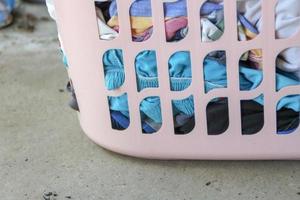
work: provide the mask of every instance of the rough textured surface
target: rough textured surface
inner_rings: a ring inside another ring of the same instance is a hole
[[[76,114],[67,107],[68,94],[62,91],[67,79],[65,71],[60,61],[56,36],[55,24],[42,16],[47,16],[45,7],[24,5],[19,8],[18,19],[14,25],[4,30],[0,30],[0,179],[0,199],[7,200],[69,199],[92,200],[102,199],[107,200],[165,200],[228,199],[232,200],[239,199],[300,200],[300,162],[294,161],[253,162],[173,161],[156,161],[135,159],[114,154],[102,149],[93,143],[84,135],[79,127]],[[26,29],[26,13],[34,16],[29,25],[34,24],[34,28]]]

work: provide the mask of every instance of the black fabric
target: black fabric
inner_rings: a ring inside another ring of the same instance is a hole
[[[111,2],[107,1],[108,2],[95,2],[95,6],[100,9],[101,9],[102,12],[104,16],[106,22],[108,22],[110,18],[111,18],[109,13],[109,9]]]
[[[245,135],[249,135],[258,133],[263,127],[264,125],[264,110],[263,106],[254,101],[250,100],[244,100],[242,101],[241,102],[241,112],[242,134]]]
[[[241,111],[242,135],[249,135],[258,133],[264,126],[264,110],[263,106],[252,100],[245,100],[241,102]],[[208,103],[206,111],[207,113],[207,119],[208,135],[218,135],[224,133],[228,128],[229,124],[228,99],[222,99],[217,101]],[[296,129],[299,124],[299,120],[300,113],[294,111],[290,109],[282,109],[277,112],[277,131],[280,132]],[[192,131],[195,125],[195,119],[196,118],[192,117],[186,124],[181,127],[175,129],[175,134],[186,134]],[[232,121],[229,123],[236,123],[238,122]]]
[[[300,122],[300,113],[298,112],[294,112],[293,110],[289,109],[283,109],[279,112],[277,112],[277,132],[282,132],[291,130],[295,129],[299,126]]]
[[[67,84],[66,88],[69,93],[70,93],[71,99],[70,99],[68,104],[72,109],[76,111],[80,111],[77,100],[75,92],[72,84],[70,80]]]
[[[229,125],[228,106],[228,101],[227,99],[223,99],[216,102],[211,102],[208,104],[206,109],[207,121],[208,134],[211,135],[218,135],[224,133],[227,129]]]
[[[189,133],[194,129],[195,125],[195,117],[191,117],[189,121],[182,126],[177,128],[175,128],[175,134],[180,135],[187,134]]]

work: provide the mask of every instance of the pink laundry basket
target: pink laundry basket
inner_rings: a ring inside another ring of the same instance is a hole
[[[162,4],[163,0],[152,0],[153,24],[155,28],[152,36],[149,40],[140,43],[132,42],[129,17],[129,11],[132,0],[118,0],[120,30],[123,30],[117,38],[111,41],[104,41],[99,39],[99,33],[96,25],[94,1],[73,0],[70,7],[70,1],[64,0],[55,0],[58,28],[70,66],[69,73],[74,85],[80,109],[80,124],[87,135],[95,142],[105,148],[123,154],[138,157],[158,159],[219,159],[223,160],[232,159],[300,159],[300,129],[298,128],[293,134],[285,135],[276,135],[276,107],[279,100],[285,96],[300,93],[300,86],[294,86],[288,87],[276,92],[275,73],[275,61],[278,54],[283,50],[289,47],[300,46],[300,33],[291,38],[276,40],[274,28],[276,0],[262,1],[262,15],[264,22],[264,27],[260,34],[253,40],[242,42],[237,40],[236,1],[224,0],[225,24],[225,31],[220,40],[210,43],[202,43],[199,18],[199,9],[205,0],[187,0],[189,28],[189,33],[185,39],[176,43],[167,43],[165,37],[164,16]],[[122,49],[126,66],[134,66],[135,56],[145,50],[152,49],[156,51],[160,84],[159,88],[151,88],[138,92],[137,88],[135,67],[125,67],[126,81],[120,89],[112,91],[108,91],[105,86],[103,65],[101,59],[102,55],[109,49]],[[241,54],[247,50],[261,48],[264,53],[264,79],[259,87],[251,91],[240,91],[239,85],[238,64]],[[227,57],[227,65],[231,66],[227,70],[228,87],[226,88],[205,93],[204,88],[203,68],[201,64],[207,54],[217,50],[225,50]],[[192,66],[201,66],[192,68],[193,82],[189,88],[180,92],[170,91],[168,67],[161,67],[166,65],[171,55],[179,51],[190,51]],[[264,105],[265,121],[263,129],[255,135],[241,135],[241,100],[253,99],[262,94],[264,95]],[[188,98],[190,94],[194,96],[195,116],[196,122],[195,127],[191,133],[184,135],[174,135],[172,108],[171,100]],[[228,97],[230,126],[227,131],[221,135],[213,136],[207,134],[206,107],[211,100],[218,97]],[[160,96],[163,122],[161,129],[156,133],[152,134],[142,134],[139,107],[141,101],[150,96]],[[122,132],[111,128],[110,114],[107,96],[119,96],[127,92],[130,112],[130,127]]]

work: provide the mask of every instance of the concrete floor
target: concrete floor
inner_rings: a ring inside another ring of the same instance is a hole
[[[0,155],[0,200],[36,200],[43,199],[43,194],[49,192],[55,192],[57,196],[51,196],[51,200],[75,199],[82,200],[170,200],[227,199],[234,200],[239,199],[300,200],[300,162],[292,161],[255,162],[173,161],[154,161],[137,159],[118,155],[107,151],[94,144],[84,135],[79,126],[76,113],[69,109],[66,103],[68,99],[68,94],[62,91],[67,79],[65,71],[60,61],[56,36],[55,24],[44,17],[47,13],[44,7],[23,5],[18,9],[20,13],[15,24],[7,29],[0,31]],[[27,26],[25,13],[32,13],[37,16],[36,29],[31,33]]]

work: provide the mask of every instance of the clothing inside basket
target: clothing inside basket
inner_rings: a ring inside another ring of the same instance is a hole
[[[210,102],[207,106],[206,111],[208,135],[218,135],[224,133],[228,128],[230,121],[229,117],[228,100],[225,98],[218,98],[218,99]],[[247,135],[251,135],[260,131],[264,126],[264,106],[253,100],[245,100],[241,102],[241,116],[242,134]],[[283,108],[277,111],[277,134],[289,134],[293,132],[298,128],[300,121],[300,112],[296,112],[291,109]],[[130,123],[127,101],[117,101],[117,103],[121,103],[125,105],[120,105],[122,109],[111,109],[111,120],[113,129],[124,130],[129,127]],[[174,130],[176,134],[186,134],[192,131],[195,125],[195,117],[193,114],[177,113],[174,117],[173,121],[174,125]],[[142,128],[143,132],[149,134],[157,132],[161,128],[162,124],[161,122],[156,122],[148,117],[144,114],[142,114]],[[79,111],[79,108],[74,90],[72,85],[69,81],[67,88],[70,93],[72,98],[69,104],[73,109]],[[112,102],[118,98],[110,98],[111,102]],[[126,94],[121,98],[127,99]],[[151,98],[147,100],[151,102]]]
[[[263,28],[263,22],[261,11],[261,0],[237,0],[237,8],[238,40],[243,41],[254,39],[260,33]],[[218,40],[222,37],[224,30],[224,8],[223,1],[219,0],[208,0],[202,5],[200,10],[201,38],[202,42],[210,42]],[[165,24],[166,38],[167,42],[174,42],[179,41],[186,37],[188,33],[188,23],[187,0],[178,0],[174,2],[164,3]],[[300,16],[299,12],[300,6],[300,1],[296,0],[291,0],[287,2],[284,0],[279,0],[276,9],[276,37],[279,39],[293,36],[300,29]],[[135,0],[131,6],[130,13],[130,18],[133,41],[140,42],[148,40],[151,36],[153,32],[152,13],[151,4],[151,0]],[[105,1],[107,2],[95,1],[99,30],[101,39],[106,40],[114,39],[118,36],[119,26],[117,0]],[[300,78],[300,57],[298,56],[300,52],[300,48],[295,47],[284,50],[277,59],[277,65],[281,70],[293,73],[298,78]],[[245,53],[241,58],[253,63],[256,68],[262,69],[262,50],[256,49]]]
[[[264,20],[262,16],[261,0],[237,0],[237,24],[238,40],[243,41],[254,39],[263,29]],[[222,0],[206,0],[200,9],[201,37],[202,42],[213,42],[221,38],[226,27],[224,27],[224,5]],[[278,0],[275,10],[275,34],[277,39],[284,39],[294,36],[300,29],[300,0]],[[179,41],[187,36],[188,32],[188,23],[187,0],[176,0],[178,1],[165,3],[164,7],[166,34],[166,39],[170,42],[174,42]],[[142,42],[150,38],[155,27],[152,26],[152,12],[150,0],[137,0],[132,3],[130,13],[130,20],[131,24],[133,41]],[[114,39],[119,35],[118,4],[116,0],[95,0],[97,19],[100,36],[101,40],[110,40]],[[296,46],[285,49],[280,53],[276,61],[276,66],[284,72],[288,72],[300,80],[300,48]],[[253,49],[243,54],[241,58],[247,62],[251,62],[251,66],[259,69],[263,69],[262,62],[262,51],[259,49]],[[53,4],[53,0],[47,0],[47,6],[50,14],[55,20],[55,9]],[[60,46],[65,54],[62,41]]]
[[[242,42],[255,39],[263,29],[263,22],[260,0],[237,0],[237,40]],[[207,0],[200,9],[199,23],[201,23],[201,42],[216,42],[221,39],[226,27],[224,27],[224,5],[222,0]],[[174,2],[164,3],[166,42],[179,42],[189,34],[188,21],[187,0],[179,0]],[[276,91],[286,87],[300,84],[300,48],[292,47],[281,52],[276,61]],[[300,28],[300,1],[296,0],[279,0],[276,9],[275,28],[277,40],[293,36]],[[240,71],[240,90],[252,90],[258,87],[263,79],[263,70],[270,66],[263,66],[263,52],[259,49],[254,49],[247,52],[241,52]],[[133,42],[143,42],[151,38],[154,29],[153,24],[151,4],[151,0],[137,0],[132,3],[130,11],[130,18],[132,38]],[[207,93],[215,89],[222,89],[227,87],[227,77],[226,68],[230,68],[226,63],[226,51],[217,51],[209,54],[204,61],[204,86]],[[98,0],[95,3],[99,31],[101,40],[111,40],[117,38],[122,32],[119,25],[117,0],[106,1]],[[171,56],[169,63],[170,87],[172,91],[181,91],[187,89],[191,84],[193,78],[189,52],[181,51]],[[138,91],[148,88],[155,88],[159,87],[156,55],[154,51],[146,50],[137,55],[135,63]],[[279,134],[286,134],[291,132],[299,126],[300,96],[295,94],[281,99],[277,106],[277,130]],[[122,50],[118,49],[113,49],[106,52],[103,56],[103,64],[105,75],[105,83],[108,90],[115,90],[121,87],[125,81],[125,74]],[[264,120],[264,99],[262,95],[254,99],[241,102],[242,112],[242,134],[253,134],[262,129]],[[174,128],[177,134],[185,134],[191,131],[195,125],[194,103],[192,96],[185,99],[173,101]],[[213,135],[220,134],[227,129],[229,122],[228,102],[222,98],[218,98],[208,104],[207,109],[207,118],[208,134]],[[154,133],[163,125],[159,97],[148,97],[140,105],[143,133]],[[109,103],[113,128],[121,130],[125,129],[130,125],[127,95],[116,97],[109,97]]]
[[[190,57],[189,52],[177,52],[170,58],[169,63],[170,87],[172,91],[181,91],[187,88],[191,83],[192,79]],[[136,64],[137,80],[138,90],[140,91],[146,88],[157,87],[159,86],[157,74],[156,61],[156,57],[154,51],[145,51],[137,56],[135,64]],[[122,86],[125,79],[125,75],[121,50],[110,50],[103,56],[103,63],[105,71],[105,75],[106,85],[109,90],[115,90]],[[208,56],[204,61],[204,70],[205,90],[208,92],[215,89],[227,88],[226,64],[226,60],[218,59]],[[240,64],[240,86],[241,90],[251,90],[256,88],[261,82],[263,77],[261,70],[255,69],[245,65]],[[148,119],[158,124],[162,123],[159,99],[159,97],[153,97],[144,100],[141,104],[141,111],[146,118],[142,120]],[[190,116],[190,119],[193,120],[194,110],[194,106],[193,97],[186,98],[188,99],[174,101],[173,106],[174,119],[178,115],[183,115]],[[291,95],[280,100],[277,106],[278,114],[283,110],[287,109],[299,115],[300,109],[300,95]],[[129,109],[127,106],[127,96],[124,95],[119,97],[112,97],[109,99],[110,103],[110,109],[113,111],[120,111],[125,117],[129,118]],[[282,75],[280,72],[276,73],[277,91],[288,86],[299,85],[300,82],[288,76]],[[263,106],[265,101],[261,95],[253,100],[255,102]],[[259,112],[264,116],[263,115],[262,111]]]
[[[188,52],[178,52],[171,57],[169,62],[170,76],[170,85],[172,90],[179,91],[186,89],[190,84],[192,80],[190,57]],[[138,89],[140,91],[146,88],[153,87],[158,87],[158,81],[156,63],[156,56],[154,51],[145,51],[137,56],[136,61],[136,65]],[[105,78],[107,87],[111,90],[121,87],[125,79],[125,75],[122,55],[121,50],[110,50],[103,56],[103,61],[105,72]],[[219,60],[209,56],[204,60],[204,72],[205,88],[207,92],[216,89],[224,88],[227,86],[226,73],[226,62],[223,58]],[[281,119],[278,130],[281,132],[289,127],[289,130],[297,127],[299,123],[296,123],[299,118],[300,104],[300,95],[294,95],[283,98],[279,103],[277,108],[279,117],[285,113],[286,118]],[[173,106],[173,110],[176,132],[181,133],[188,130],[192,130],[194,121],[194,100],[190,97],[186,99],[174,101]],[[160,127],[162,123],[159,97],[146,98],[142,103],[140,107],[142,115],[143,126],[146,133],[158,131],[154,128],[150,129],[149,127]],[[264,115],[263,110],[264,98],[261,96],[251,101],[257,104],[256,108],[252,105],[252,112],[244,112],[243,118],[243,134],[253,134],[253,131],[262,128]],[[116,126],[124,129],[129,123],[129,110],[127,100],[127,95],[117,97],[110,97],[109,100],[113,123],[115,126],[120,120],[120,125]],[[247,90],[253,88],[260,84],[262,77],[262,72],[259,70],[240,65],[240,69],[241,90]],[[225,111],[226,105],[216,101],[209,105],[207,112],[212,114],[212,116],[222,116],[221,120],[221,124],[225,125],[228,121],[228,112]],[[286,86],[299,84],[299,82],[277,72],[276,76],[278,90]],[[214,118],[208,116],[208,123],[215,126],[208,126],[210,134],[218,134],[222,130],[226,130],[226,126],[221,128],[214,121],[209,121]],[[219,107],[223,108],[223,112],[218,111]],[[260,122],[260,124],[252,123],[255,121]],[[251,110],[247,105],[246,110]],[[246,126],[250,123],[253,126]]]

